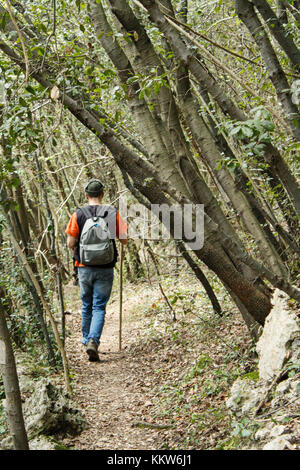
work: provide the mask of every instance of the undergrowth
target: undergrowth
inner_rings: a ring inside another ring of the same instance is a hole
[[[211,449],[222,448],[222,442],[235,444],[240,437],[231,424],[231,418],[226,407],[226,400],[229,395],[231,385],[238,377],[256,374],[256,362],[252,355],[253,344],[244,322],[220,289],[221,300],[227,313],[222,317],[217,316],[208,305],[208,300],[196,282],[191,282],[190,278],[183,277],[179,279],[167,278],[162,285],[175,312],[177,321],[173,321],[170,309],[158,290],[155,297],[144,298],[143,304],[139,303],[139,314],[134,307],[132,315],[142,316],[143,320],[139,344],[131,343],[131,353],[149,356],[153,370],[152,379],[152,407],[147,420],[169,424],[173,427],[162,435],[161,447],[168,449]]]

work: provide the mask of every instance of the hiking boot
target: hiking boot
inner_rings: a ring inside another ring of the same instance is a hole
[[[98,346],[97,342],[95,340],[91,339],[90,341],[89,339],[86,349],[86,351],[89,357],[89,361],[94,362],[99,361]]]

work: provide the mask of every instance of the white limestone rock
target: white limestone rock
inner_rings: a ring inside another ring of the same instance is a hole
[[[65,446],[59,444],[53,440],[50,436],[40,435],[36,437],[29,441],[29,446],[30,450],[56,450],[65,449]]]
[[[285,437],[281,436],[279,436],[273,439],[264,446],[262,450],[283,450],[287,448],[290,448],[290,445],[288,441]]]
[[[36,383],[35,389],[31,396],[26,401],[24,405],[23,410],[25,425],[29,439],[40,434],[53,434],[57,433],[72,434],[79,434],[82,430],[86,428],[87,424],[82,411],[74,407],[68,395],[62,387],[57,387],[52,384],[50,380],[43,378]]]
[[[297,357],[300,353],[300,321],[297,317],[294,311],[289,308],[288,303],[288,296],[277,288],[272,299],[273,307],[265,322],[262,334],[259,339],[256,349],[259,357],[259,362],[258,366],[260,378],[266,380],[272,380],[281,370],[286,359],[287,351],[293,351],[293,358]]]
[[[244,415],[248,416],[252,415],[255,411],[261,400],[264,397],[267,390],[267,385],[258,380],[258,382],[245,378],[238,378],[234,383],[232,387],[229,399],[227,399],[226,404],[227,408],[231,411],[234,416],[239,417]]]

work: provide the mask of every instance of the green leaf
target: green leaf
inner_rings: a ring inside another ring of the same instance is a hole
[[[260,120],[258,119],[254,119],[253,123],[254,123],[256,129],[260,132],[264,132],[264,127],[262,125]]]
[[[252,129],[250,127],[246,126],[244,126],[243,128],[242,126],[242,131],[245,136],[250,138],[251,137],[252,137],[254,133]]]
[[[264,146],[263,144],[259,144],[257,145],[253,148],[253,150],[254,154],[258,156],[262,156],[263,152]]]
[[[238,133],[241,129],[241,126],[237,126],[232,129],[231,130],[229,133],[229,135],[233,136],[234,135]]]
[[[27,103],[24,98],[20,97],[19,99],[19,103],[24,107],[26,108],[27,107]]]
[[[38,54],[38,55],[43,56],[44,56],[45,52],[45,49],[42,47],[37,47],[36,50]]]
[[[39,29],[40,29],[45,33],[47,33],[47,29],[46,25],[45,25],[42,23],[39,24]]]
[[[7,14],[6,12],[2,15],[1,24],[1,28],[4,32],[5,28],[7,21]]]
[[[263,134],[259,136],[259,142],[269,143],[271,140],[268,132],[267,132],[263,133]]]
[[[110,69],[106,69],[103,73],[103,74],[105,77],[114,76],[116,75],[114,71],[115,70]]]
[[[32,94],[35,95],[35,91],[33,87],[29,85],[26,87],[26,91],[27,91]]]
[[[261,123],[264,128],[265,129],[269,131],[273,131],[275,127],[274,123],[272,121],[268,120],[262,120]]]
[[[119,121],[121,116],[121,112],[118,110],[117,110],[114,117],[114,119],[117,123]]]

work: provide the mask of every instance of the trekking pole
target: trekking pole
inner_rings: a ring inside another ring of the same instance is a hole
[[[119,273],[120,277],[119,282],[120,295],[119,302],[119,351],[121,351],[122,347],[122,314],[123,294],[123,267],[124,249],[123,244],[121,244],[120,255],[120,269]]]

